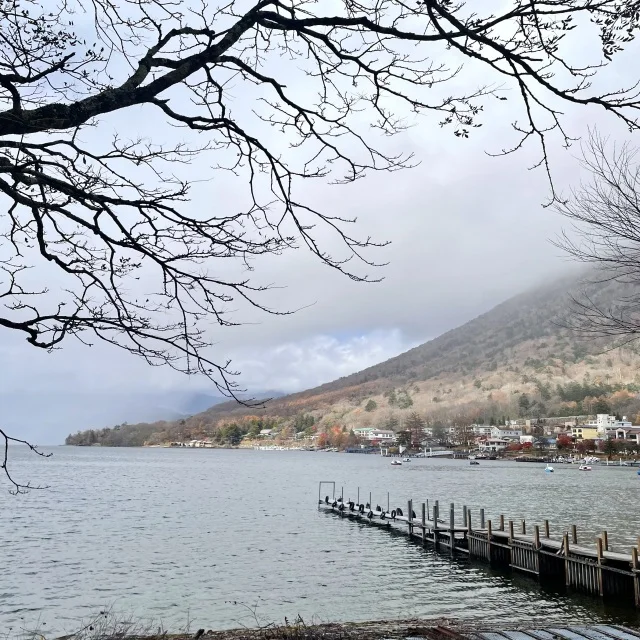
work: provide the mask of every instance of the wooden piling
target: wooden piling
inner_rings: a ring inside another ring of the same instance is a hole
[[[577,528],[575,524],[574,523],[571,527],[572,542],[575,546],[576,545],[578,544],[577,535]]]
[[[604,588],[602,571],[603,557],[603,548],[604,546],[602,537],[598,537],[596,542],[597,546],[597,561],[598,567],[597,571],[598,577],[598,587],[599,595],[603,596],[604,592]]]
[[[525,535],[526,535],[526,523],[524,519],[522,521],[522,534]]]
[[[483,531],[486,528],[485,523],[485,510],[486,509],[482,508],[480,510],[480,527]]]
[[[463,505],[463,527],[466,528],[467,526],[467,512],[468,514],[467,506],[465,505]]]
[[[540,534],[539,527],[538,525],[534,525],[534,549],[539,550],[541,546],[540,541]]]
[[[449,520],[450,532],[450,552],[452,556],[454,554],[455,546],[455,508],[454,503],[450,503],[450,516]]]
[[[603,531],[602,535],[602,539],[604,551],[609,551],[608,539],[608,535],[607,531]]]
[[[500,530],[503,531],[504,531],[505,527],[504,522],[504,515],[501,514],[500,517]]]
[[[487,522],[487,560],[490,564],[491,562],[491,557],[492,559],[491,550],[492,528],[492,523],[490,519]]]
[[[514,525],[512,520],[509,520],[508,524],[509,526],[509,542],[510,544],[513,540],[514,536]]]
[[[433,507],[433,537],[434,547],[437,551],[439,547],[438,534],[437,532],[438,528],[438,508],[436,503]]]
[[[568,533],[565,532],[563,536],[563,548],[565,560],[565,585],[570,587],[570,580],[569,557],[569,538]]]
[[[422,536],[422,543],[424,547],[426,544],[426,508],[427,508],[425,503],[421,503],[421,514]]]
[[[471,512],[469,508],[467,511],[467,524],[466,522],[467,530],[467,539],[472,533],[472,525]]]
[[[411,538],[413,531],[413,517],[412,500],[410,499],[407,503],[407,520],[409,535]]]
[[[634,599],[636,607],[640,607],[640,567],[638,557],[638,548],[632,547],[631,553],[632,555],[632,562],[631,564],[633,573],[634,593]]]
[[[544,523],[545,537],[548,538],[550,537],[549,521],[545,519]]]

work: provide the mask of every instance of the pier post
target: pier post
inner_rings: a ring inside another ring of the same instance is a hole
[[[358,486],[357,491],[357,501],[358,507],[360,504],[360,489]]]
[[[503,531],[504,531],[505,528],[504,523],[504,515],[501,514],[500,517],[500,530]]]
[[[369,496],[369,507],[372,511],[373,510],[372,499],[372,495],[370,491]]]
[[[490,519],[487,522],[487,559],[490,564],[491,562],[492,557],[491,554],[491,549],[492,527],[492,523]]]
[[[438,526],[438,511],[437,500],[433,507],[433,537],[434,549],[438,551],[438,536],[437,532]]]
[[[450,503],[450,516],[449,520],[450,520],[449,524],[450,528],[450,554],[453,555],[455,546],[455,508],[454,503]]]
[[[467,518],[468,510],[466,505],[463,505],[463,527],[466,528],[467,524]]]
[[[390,511],[390,499],[389,492],[387,492],[387,513],[391,512]]]
[[[526,522],[523,518],[522,523],[522,534],[525,535],[526,535]]]
[[[636,607],[640,607],[640,567],[638,557],[638,548],[632,547],[631,553],[632,557],[632,565],[634,589],[634,595],[635,603]]]
[[[572,543],[576,545],[578,544],[577,535],[577,528],[575,524],[571,526],[572,542]]]
[[[467,534],[470,535],[472,534],[472,524],[471,511],[469,508],[467,511],[467,524],[466,522],[467,530]]]
[[[604,588],[602,571],[603,555],[603,539],[599,536],[596,541],[597,546],[598,580],[599,595],[603,596],[604,592]]]
[[[534,546],[536,550],[539,550],[541,545],[540,542],[540,532],[539,527],[538,525],[534,525]]]
[[[508,540],[510,545],[514,537],[514,525],[512,520],[509,520],[508,524],[509,526],[509,535]]]
[[[549,521],[545,519],[544,523],[545,537],[548,538],[550,537]]]
[[[480,528],[484,530],[486,528],[485,521],[485,511],[483,507],[481,510],[480,508]]]
[[[563,536],[563,546],[565,561],[565,584],[567,587],[570,586],[569,565],[569,538],[568,533],[565,532]]]
[[[422,540],[423,548],[426,544],[426,507],[425,503],[421,503],[421,513],[422,535]]]
[[[607,531],[603,531],[602,535],[602,539],[604,551],[609,551],[608,539],[608,535]]]
[[[411,538],[413,532],[412,501],[413,500],[408,500],[407,507],[407,522],[408,526],[409,536]]]

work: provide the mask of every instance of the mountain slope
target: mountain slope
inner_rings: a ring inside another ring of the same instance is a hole
[[[274,423],[287,426],[297,415],[310,414],[321,428],[336,424],[350,428],[369,425],[401,424],[407,414],[417,410],[427,420],[449,423],[525,415],[536,416],[573,414],[584,411],[590,413],[599,397],[613,410],[640,411],[635,396],[640,358],[634,346],[607,352],[605,341],[584,341],[563,326],[563,320],[570,311],[570,294],[583,288],[575,278],[564,278],[552,284],[514,297],[467,323],[413,349],[367,369],[314,388],[270,401],[264,408],[248,409],[232,402],[219,404],[183,422],[180,429],[171,424],[163,424],[155,439],[161,439],[185,429],[190,433],[209,433],[234,421],[246,421],[248,416],[271,418]],[[610,282],[586,286],[590,299],[600,304],[609,305],[626,293],[624,286]]]

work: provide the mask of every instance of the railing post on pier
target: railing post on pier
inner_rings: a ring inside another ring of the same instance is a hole
[[[567,587],[570,586],[569,565],[569,538],[568,533],[565,532],[563,536],[563,546],[565,561],[565,584]]]
[[[482,508],[480,510],[480,527],[483,531],[486,527],[485,522],[485,510],[486,509]]]
[[[501,514],[500,517],[500,530],[503,531],[504,531],[505,527],[504,522],[504,515]]]
[[[466,528],[467,524],[467,517],[468,510],[466,505],[463,505],[463,528]]]
[[[490,564],[491,562],[491,549],[492,529],[492,523],[490,519],[487,522],[487,560]]]
[[[455,546],[455,508],[454,503],[450,503],[450,524],[449,522],[450,530],[450,554],[453,555]]]
[[[522,534],[525,535],[526,535],[526,522],[523,518],[522,523]]]
[[[597,569],[598,577],[598,581],[599,595],[603,596],[604,592],[603,577],[602,573],[603,553],[603,539],[599,536],[596,541],[597,549],[597,555],[598,571]]]
[[[438,548],[438,535],[437,531],[438,527],[438,507],[437,500],[433,507],[433,536],[434,548],[437,552]]]
[[[407,504],[407,520],[409,535],[410,539],[412,537],[413,529],[413,519],[412,515],[413,511],[412,506],[412,500],[410,499]]]
[[[467,511],[467,524],[466,522],[467,530],[467,534],[469,537],[472,533],[472,522],[471,511],[469,508]]]
[[[632,547],[631,553],[632,559],[633,582],[634,584],[634,595],[635,603],[636,607],[640,607],[640,567],[638,557],[638,548]]]
[[[602,539],[604,550],[605,551],[609,551],[608,539],[608,535],[607,531],[603,531],[602,535]]]
[[[572,543],[576,545],[578,544],[577,535],[577,528],[575,524],[571,526]]]
[[[425,503],[421,503],[421,513],[422,535],[422,540],[423,548],[426,544],[426,507]]]
[[[540,532],[539,527],[538,525],[534,525],[534,545],[535,549],[540,549],[541,546],[540,541]]]
[[[544,523],[545,537],[548,538],[550,537],[549,521],[545,519]]]
[[[508,524],[509,526],[509,534],[508,541],[509,539],[509,544],[511,544],[514,537],[514,525],[512,520],[509,520]]]

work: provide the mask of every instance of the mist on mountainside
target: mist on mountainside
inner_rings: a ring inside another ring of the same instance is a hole
[[[248,408],[233,402],[223,402],[185,420],[131,426],[125,431],[128,443],[151,444],[186,437],[210,437],[227,425],[259,419],[261,423],[278,426],[299,425],[303,416],[309,416],[319,429],[337,425],[350,430],[362,426],[401,426],[411,412],[418,412],[427,421],[445,423],[495,421],[518,417],[538,417],[591,413],[597,402],[605,402],[611,411],[635,410],[635,393],[640,390],[640,349],[633,344],[611,350],[605,340],[585,340],[567,328],[567,316],[572,313],[571,296],[588,295],[591,300],[604,306],[610,305],[624,295],[626,285],[610,282],[585,284],[577,277],[565,277],[553,283],[516,296],[461,326],[389,360],[318,387],[269,401],[264,407]]]

